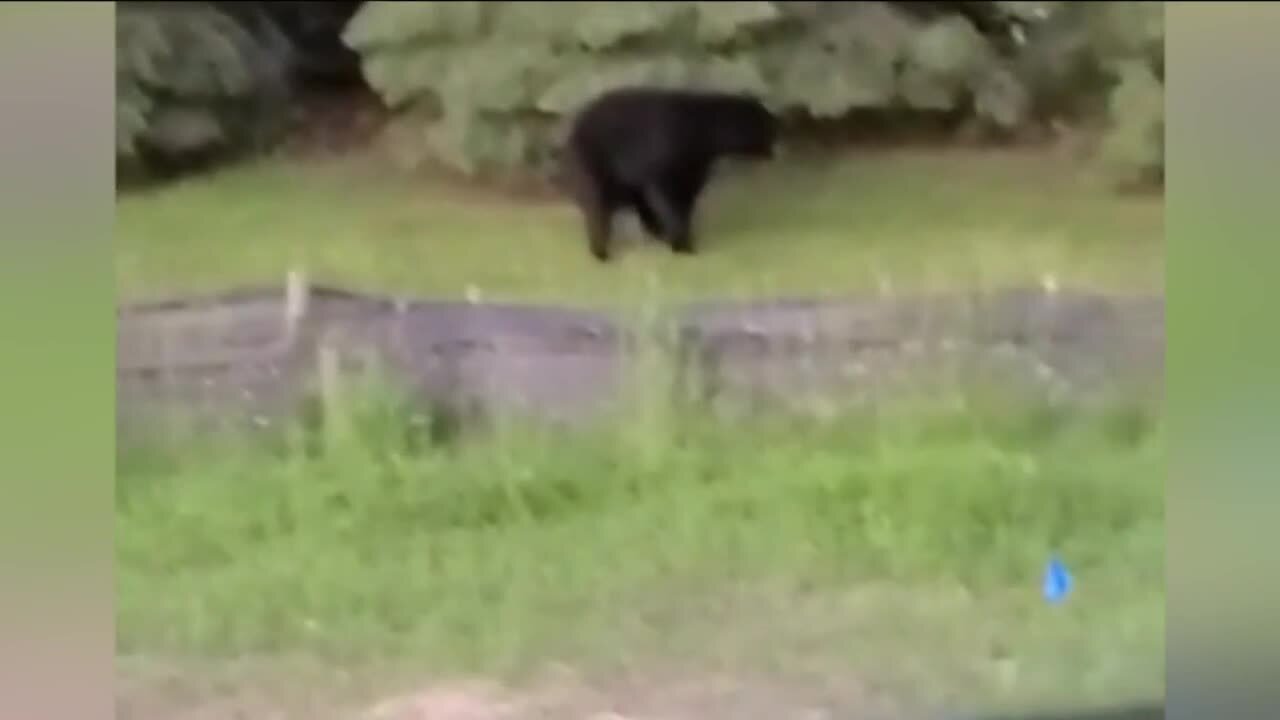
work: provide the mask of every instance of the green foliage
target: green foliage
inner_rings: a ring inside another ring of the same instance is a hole
[[[413,110],[411,122],[427,122],[436,158],[470,174],[510,170],[549,156],[542,146],[555,141],[554,126],[587,100],[614,86],[634,84],[752,91],[778,109],[799,110],[815,118],[838,119],[854,111],[913,111],[967,115],[994,129],[1012,131],[1090,96],[1103,110],[1118,67],[1112,60],[1136,55],[1162,58],[1162,15],[1159,3],[975,2],[971,3],[697,2],[569,2],[521,3],[369,2],[349,24],[343,39],[362,56],[367,80],[392,108]]]
[[[1110,127],[1103,144],[1102,155],[1110,175],[1117,183],[1127,185],[1163,182],[1164,173],[1164,20],[1163,3],[1101,3],[1100,12],[1107,21],[1100,23],[1098,46],[1100,55],[1106,58],[1111,76],[1118,80],[1109,97],[1108,112]]]
[[[1019,71],[1036,94],[1037,104],[1046,112],[1070,118],[1101,116],[1107,126],[1100,147],[1099,162],[1105,174],[1119,184],[1142,183],[1163,179],[1163,142],[1164,2],[1079,2],[1066,4],[1041,24],[1019,59]]]
[[[776,108],[835,122],[847,117],[923,115],[976,120],[979,126],[1006,133],[1052,119],[1107,118],[1108,132],[1102,143],[1103,163],[1121,179],[1156,176],[1162,173],[1163,3],[1127,2],[633,2],[376,2],[367,2],[346,26],[341,41],[359,54],[365,79],[410,130],[400,134],[421,145],[418,161],[442,162],[470,175],[545,168],[569,115],[585,102],[612,87],[634,84],[749,91]],[[122,168],[172,167],[269,142],[288,116],[286,68],[297,54],[271,22],[255,22],[262,9],[229,10],[210,3],[121,3],[117,23],[117,156]]]
[[[1163,84],[1149,65],[1137,60],[1120,65],[1120,82],[1109,98],[1112,123],[1101,147],[1101,157],[1108,175],[1119,185],[1144,185],[1163,181],[1164,170],[1164,91]]]
[[[387,12],[388,7],[378,11],[357,13],[344,31],[344,40],[351,47],[366,50],[378,48],[398,48],[434,42],[466,40],[480,35],[487,25],[489,2],[406,2],[396,4],[395,12]]]
[[[155,170],[159,166],[180,165],[186,160],[249,146],[267,138],[285,116],[287,95],[284,76],[287,45],[281,36],[263,33],[256,36],[232,18],[203,3],[121,3],[116,20],[117,43],[117,160],[126,172]]]
[[[977,76],[992,58],[989,45],[968,20],[958,15],[944,17],[924,27],[912,37],[906,49],[902,77],[903,97],[911,107],[920,109],[949,110],[957,105],[959,93],[963,91],[969,79]]]
[[[731,42],[743,34],[772,26],[783,17],[777,8],[777,3],[767,2],[724,2],[694,2],[697,18],[697,38],[701,45],[712,47]]]

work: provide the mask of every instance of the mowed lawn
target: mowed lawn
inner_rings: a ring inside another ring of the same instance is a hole
[[[674,257],[664,246],[639,241],[639,226],[630,215],[616,223],[623,249],[615,263],[601,267],[588,256],[577,211],[564,200],[518,200],[433,179],[411,179],[367,158],[303,162],[264,161],[119,200],[116,233],[116,273],[122,300],[281,281],[289,268],[304,269],[313,279],[356,288],[441,297],[476,294],[489,299],[612,305],[655,293],[674,301],[705,297],[836,294],[868,290],[912,291],[1039,283],[1050,277],[1056,284],[1123,291],[1160,290],[1163,282],[1163,206],[1158,199],[1117,197],[1057,156],[1041,152],[924,152],[850,151],[840,158],[795,160],[755,167],[725,166],[701,206],[698,221],[703,251],[696,258]]]

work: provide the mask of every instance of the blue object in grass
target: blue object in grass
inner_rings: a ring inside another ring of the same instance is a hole
[[[1055,556],[1050,559],[1045,572],[1043,582],[1043,593],[1047,603],[1058,604],[1064,601],[1071,591],[1073,582],[1070,572],[1059,558]]]

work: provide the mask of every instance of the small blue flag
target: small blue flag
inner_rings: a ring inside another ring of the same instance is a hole
[[[1071,591],[1073,582],[1071,574],[1061,560],[1055,556],[1051,558],[1046,569],[1043,581],[1043,593],[1047,602],[1056,604],[1062,602]]]

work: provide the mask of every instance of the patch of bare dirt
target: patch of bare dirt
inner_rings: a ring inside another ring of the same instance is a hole
[[[377,138],[389,120],[391,115],[376,94],[366,88],[331,90],[315,90],[304,93],[295,104],[295,128],[283,146],[283,153],[290,157],[310,159],[338,156],[369,147]]]
[[[225,674],[221,671],[128,673],[117,682],[116,717],[126,720],[260,720],[752,720],[824,720],[838,718],[889,718],[902,716],[894,704],[850,680],[790,682],[731,674],[644,674],[589,680],[564,668],[518,688],[483,679],[398,684],[404,689],[375,696],[368,681],[356,681],[350,673],[332,677],[283,676],[267,672]]]

